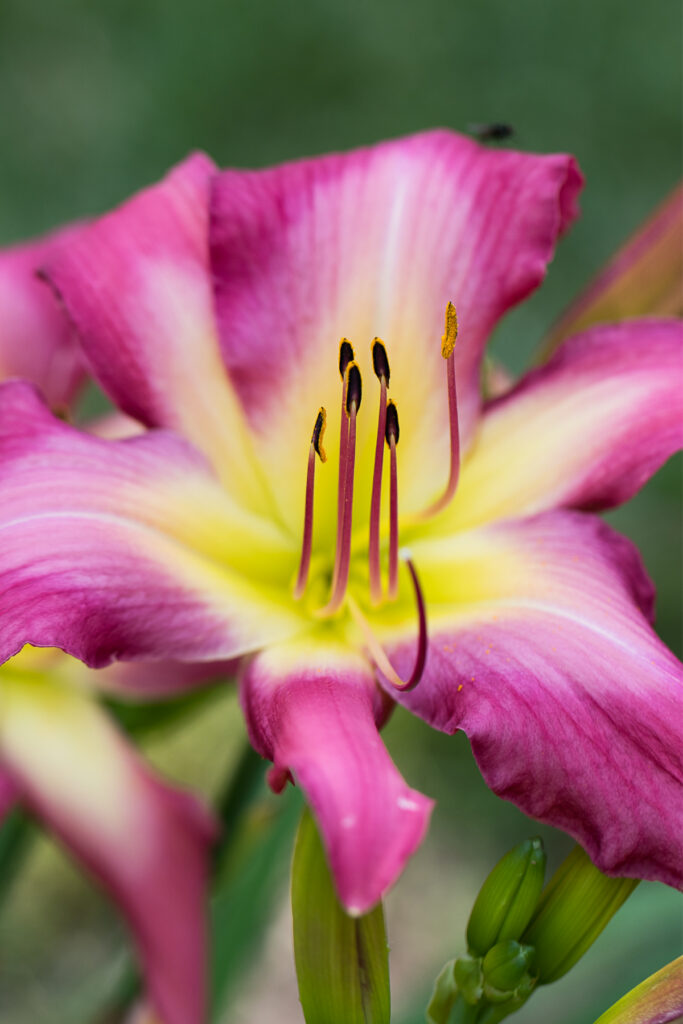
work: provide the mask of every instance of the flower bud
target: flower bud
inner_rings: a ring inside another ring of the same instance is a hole
[[[458,996],[458,990],[454,974],[455,961],[452,960],[445,964],[436,980],[430,1001],[426,1013],[427,1024],[448,1024],[452,1009]]]
[[[553,982],[565,974],[581,957],[593,943],[638,883],[637,879],[611,878],[603,875],[592,863],[581,847],[576,846],[555,873],[544,890],[533,918],[523,937],[525,942],[534,946],[536,951],[536,965],[540,983]]]
[[[523,945],[514,940],[508,939],[500,942],[490,949],[483,961],[482,968],[484,983],[484,993],[490,1002],[501,1002],[511,996],[529,972],[534,958],[533,946]]]
[[[508,995],[503,1002],[484,1004],[476,1019],[478,1024],[498,1024],[507,1017],[515,1013],[528,999],[532,993],[536,984],[536,978],[529,975],[525,975],[513,993]]]
[[[476,1005],[482,997],[483,992],[482,959],[464,955],[455,960],[454,971],[454,977],[459,991],[465,1001],[471,1005]]]
[[[543,886],[546,858],[541,839],[535,838],[524,841],[507,853],[494,868],[484,883],[475,901],[467,927],[467,940],[470,952],[482,956],[503,939],[519,939],[527,926],[533,914]]]

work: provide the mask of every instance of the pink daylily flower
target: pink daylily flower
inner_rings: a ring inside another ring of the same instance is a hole
[[[675,320],[644,320],[594,329],[567,341],[547,365],[533,372],[502,398],[482,407],[478,377],[485,342],[501,315],[540,284],[558,238],[575,216],[581,177],[572,158],[491,151],[450,132],[433,132],[365,149],[257,172],[217,171],[203,155],[192,156],[161,182],[70,238],[43,268],[78,332],[91,370],[121,409],[152,429],[124,442],[94,438],[54,420],[28,386],[6,385],[0,397],[0,579],[0,658],[26,643],[58,646],[95,667],[120,659],[239,660],[241,695],[252,742],[273,764],[269,780],[276,790],[290,777],[301,786],[319,822],[341,900],[351,913],[363,913],[381,897],[424,836],[432,803],[401,779],[377,733],[396,699],[441,730],[465,729],[489,786],[535,817],[570,831],[604,871],[681,883],[681,849],[680,666],[651,630],[652,589],[633,546],[589,513],[629,498],[681,443],[681,332]]]
[[[30,810],[110,892],[128,919],[138,947],[145,975],[148,1006],[164,1024],[199,1024],[204,1020],[206,1000],[205,916],[209,851],[215,828],[208,813],[197,799],[160,779],[126,741],[94,699],[98,691],[125,696],[154,696],[163,672],[163,693],[183,686],[203,668],[166,664],[144,665],[118,663],[94,672],[59,650],[27,648],[0,666],[0,821],[18,803]],[[68,231],[47,240],[0,253],[0,377],[28,376],[41,388],[47,402],[66,412],[84,376],[83,359],[72,328],[55,304],[49,290],[35,278],[35,267],[47,256],[55,239],[68,237]],[[118,414],[96,425],[98,433],[128,435],[140,429]]]

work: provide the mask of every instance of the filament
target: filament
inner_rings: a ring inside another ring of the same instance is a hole
[[[307,472],[304,523],[301,556],[297,578],[294,590],[294,597],[297,601],[302,597],[305,590],[309,574],[312,548],[315,466],[316,454],[324,464],[326,460],[326,454],[322,444],[322,440],[326,423],[326,411],[322,406],[318,413],[313,430],[309,451]]]
[[[382,601],[382,591],[380,556],[380,528],[382,479],[387,407],[387,391],[389,383],[389,366],[385,346],[379,338],[375,338],[372,344],[373,368],[380,382],[380,396],[372,491],[369,530],[369,583],[371,600],[375,605]]]
[[[354,361],[354,350],[347,338],[342,338],[340,342],[339,359],[339,369],[342,380],[342,392],[340,418],[340,450],[338,474],[337,529],[332,588],[335,589],[341,552],[345,498],[345,487],[346,479],[345,472],[349,431],[349,421],[346,410],[347,388],[347,370],[350,363]]]
[[[343,478],[343,504],[338,524],[338,544],[333,575],[332,592],[329,602],[320,612],[321,617],[334,614],[342,604],[347,587],[350,567],[356,440],[356,425],[357,413],[360,406],[362,385],[360,372],[356,363],[351,361],[346,370],[346,397],[345,410],[348,423],[347,443],[343,463],[340,453],[340,479]]]
[[[389,549],[388,584],[388,596],[390,600],[395,599],[398,593],[398,502],[397,471],[396,440],[393,436],[390,441],[390,526]]]
[[[390,524],[389,547],[388,588],[388,598],[393,601],[398,593],[398,496],[397,473],[397,457],[396,450],[399,437],[399,423],[397,409],[394,402],[390,401],[387,409],[386,424],[386,442],[390,450]]]

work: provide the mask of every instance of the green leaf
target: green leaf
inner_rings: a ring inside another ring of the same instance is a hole
[[[200,686],[176,696],[146,702],[121,700],[116,698],[105,698],[102,702],[126,732],[136,738],[157,730],[169,727],[201,708],[212,699],[218,689],[222,689],[225,683],[221,681]]]
[[[278,896],[286,882],[287,870],[302,803],[299,790],[290,788],[278,797],[268,790],[264,780],[264,761],[248,746],[217,809],[224,825],[223,839],[217,851],[215,861],[216,880],[211,907],[211,948],[212,1020],[223,1020],[231,998],[262,942]]]
[[[296,841],[292,869],[292,900],[295,960],[301,1001],[306,1024],[390,1024],[390,999],[388,955],[383,909],[381,904],[364,916],[353,918],[347,915],[338,901],[317,829],[307,809],[303,814]]]

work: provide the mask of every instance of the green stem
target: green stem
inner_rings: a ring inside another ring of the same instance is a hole
[[[223,789],[217,800],[216,814],[222,825],[222,834],[214,849],[213,860],[214,874],[229,858],[232,842],[236,835],[239,823],[262,785],[264,772],[264,761],[247,742],[237,764],[226,781]]]

